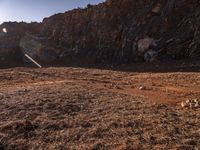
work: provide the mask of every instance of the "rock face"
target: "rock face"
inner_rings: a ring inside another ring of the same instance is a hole
[[[72,57],[91,63],[114,63],[118,64],[149,60],[154,60],[155,56],[159,59],[178,59],[199,57],[200,52],[199,39],[200,33],[199,28],[200,20],[200,5],[198,1],[176,0],[167,0],[163,1],[159,0],[143,0],[139,1],[133,0],[107,0],[105,3],[83,9],[78,9],[61,14],[57,14],[49,18],[44,19],[43,24],[43,29],[42,33],[45,36],[50,37],[54,42],[59,50],[63,52],[62,59],[67,60]],[[148,54],[150,58],[146,59]]]
[[[198,0],[189,1],[187,0],[136,0],[108,0],[105,2],[95,6],[88,5],[88,7],[84,9],[76,9],[65,13],[57,14],[43,20],[42,24],[36,25],[41,27],[35,28],[33,24],[28,26],[33,35],[28,37],[27,36],[23,37],[20,35],[21,42],[17,41],[20,46],[23,53],[28,53],[39,61],[45,63],[56,62],[54,63],[62,62],[62,64],[76,63],[85,64],[94,64],[98,63],[103,64],[118,64],[145,61],[152,61],[156,59],[162,60],[166,60],[188,58],[200,58],[200,4]],[[28,30],[23,30],[23,36],[27,31]]]

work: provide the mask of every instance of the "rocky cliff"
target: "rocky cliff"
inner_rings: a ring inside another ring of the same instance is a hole
[[[43,63],[48,63],[52,62],[66,64],[72,63],[83,64],[117,64],[161,60],[169,61],[173,59],[200,58],[200,4],[198,0],[194,0],[190,1],[186,0],[142,0],[138,1],[134,0],[108,0],[105,2],[95,6],[88,5],[86,9],[76,9],[65,13],[57,14],[43,20],[40,30],[35,30],[22,38],[21,38],[20,46],[21,52],[30,54],[34,58]]]

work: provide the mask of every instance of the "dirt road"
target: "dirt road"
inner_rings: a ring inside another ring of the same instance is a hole
[[[91,149],[196,149],[200,149],[200,109],[187,109],[181,107],[180,102],[189,99],[200,99],[200,72],[194,72],[149,73],[144,73],[116,71],[97,69],[71,68],[51,68],[41,69],[19,68],[13,69],[5,69],[0,71],[0,148],[11,149]]]

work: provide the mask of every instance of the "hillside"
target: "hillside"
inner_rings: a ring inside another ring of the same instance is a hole
[[[157,60],[162,61],[167,61],[181,59],[199,59],[200,55],[199,45],[200,11],[200,5],[198,0],[189,1],[185,0],[167,0],[163,1],[159,0],[143,0],[139,1],[133,0],[108,0],[105,2],[95,6],[88,5],[86,9],[77,9],[63,13],[57,14],[44,19],[42,23],[38,25],[39,30],[28,32],[24,27],[23,34],[18,35],[20,39],[16,41],[22,54],[27,53],[43,64],[47,64],[51,63],[64,65],[69,64],[123,64],[146,61],[149,62]],[[9,32],[11,30],[18,30],[22,25],[16,26],[14,25],[8,26],[4,23],[1,27],[7,27]],[[29,24],[30,29],[35,29],[34,24]],[[14,35],[7,32],[8,36],[12,36]],[[4,59],[4,61],[9,61],[11,60]]]

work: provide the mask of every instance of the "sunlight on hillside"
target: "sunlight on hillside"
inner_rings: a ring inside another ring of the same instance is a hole
[[[1,30],[5,33],[7,33],[7,29],[5,28],[4,28]]]

